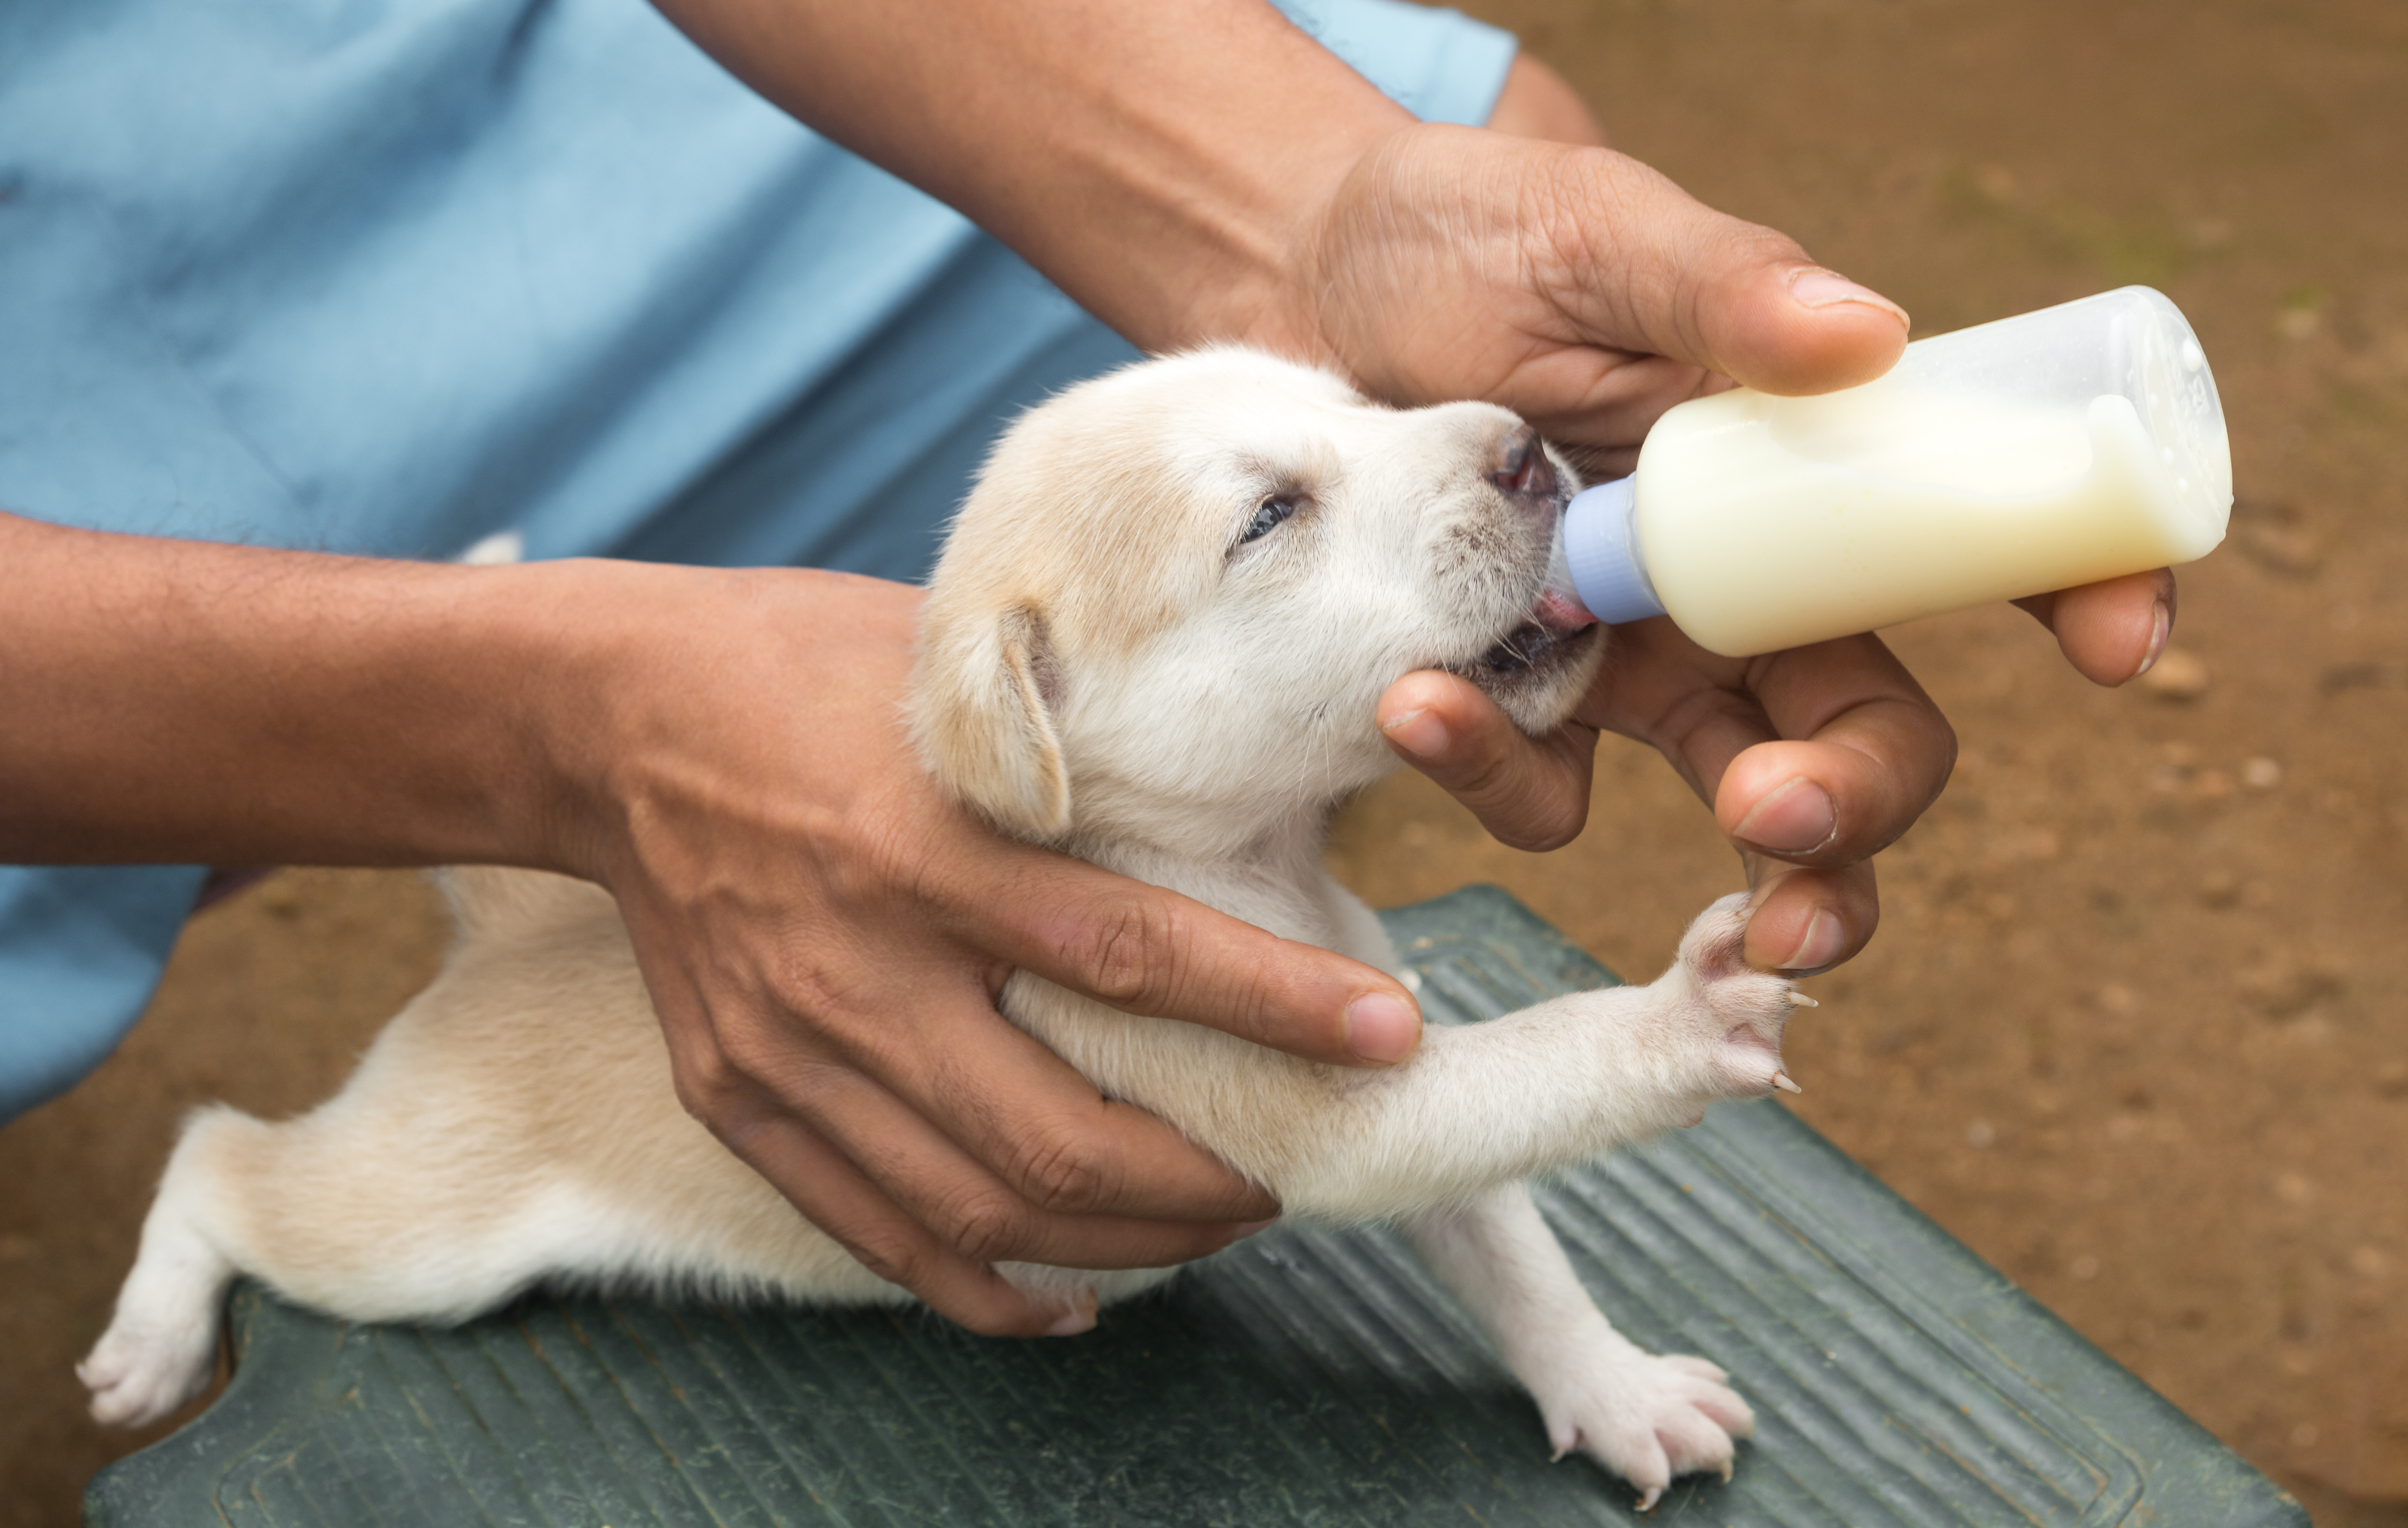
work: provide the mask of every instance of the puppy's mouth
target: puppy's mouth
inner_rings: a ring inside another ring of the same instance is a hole
[[[1542,593],[1529,619],[1515,626],[1473,662],[1469,677],[1478,681],[1484,672],[1501,680],[1570,661],[1595,641],[1598,626],[1594,617],[1550,592]]]

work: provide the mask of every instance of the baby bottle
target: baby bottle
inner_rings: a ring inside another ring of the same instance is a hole
[[[1556,582],[1607,623],[1667,613],[1690,638],[1724,656],[1746,656],[1870,630],[1934,613],[2063,588],[2195,559],[2223,539],[2232,497],[2229,445],[2219,400],[2201,347],[2173,303],[2151,288],[2134,286],[1910,344],[1892,371],[1867,385],[1814,397],[1776,397],[1742,388],[1674,407],[1651,430],[1633,474],[1575,495],[1563,517]]]

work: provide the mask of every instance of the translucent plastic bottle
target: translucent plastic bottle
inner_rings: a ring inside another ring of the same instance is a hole
[[[2231,502],[2229,452],[2221,407],[2202,350],[2178,309],[2160,293],[2136,286],[1910,344],[1891,372],[1866,386],[1812,397],[1778,397],[1741,389],[1675,407],[1648,434],[1634,475],[1579,493],[1565,513],[1559,572],[1581,605],[1609,623],[1667,613],[1686,635],[1718,654],[1746,656],[2199,558],[2223,539]]]

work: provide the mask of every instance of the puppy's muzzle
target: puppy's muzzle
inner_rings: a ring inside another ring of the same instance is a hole
[[[1566,500],[1566,486],[1534,427],[1519,423],[1499,436],[1484,477],[1521,513],[1550,535]],[[1518,676],[1563,659],[1584,643],[1591,619],[1570,620],[1542,596],[1527,619],[1516,624],[1478,659],[1473,671],[1497,679]]]

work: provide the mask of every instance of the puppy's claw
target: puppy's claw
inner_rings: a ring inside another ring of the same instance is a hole
[[[1792,1079],[1784,1072],[1776,1071],[1771,1078],[1774,1088],[1794,1094],[1802,1094],[1802,1088]]]
[[[1787,995],[1793,1006],[1808,1008],[1816,1008],[1820,1006],[1818,1001],[1801,992],[1792,990]]]
[[[1729,1484],[1734,1478],[1734,1463],[1727,1458],[1723,1463],[1720,1471],[1720,1477],[1723,1483]]]
[[[1636,1510],[1644,1513],[1651,1511],[1662,1496],[1664,1488],[1660,1487],[1651,1487],[1644,1493],[1636,1505]]]

